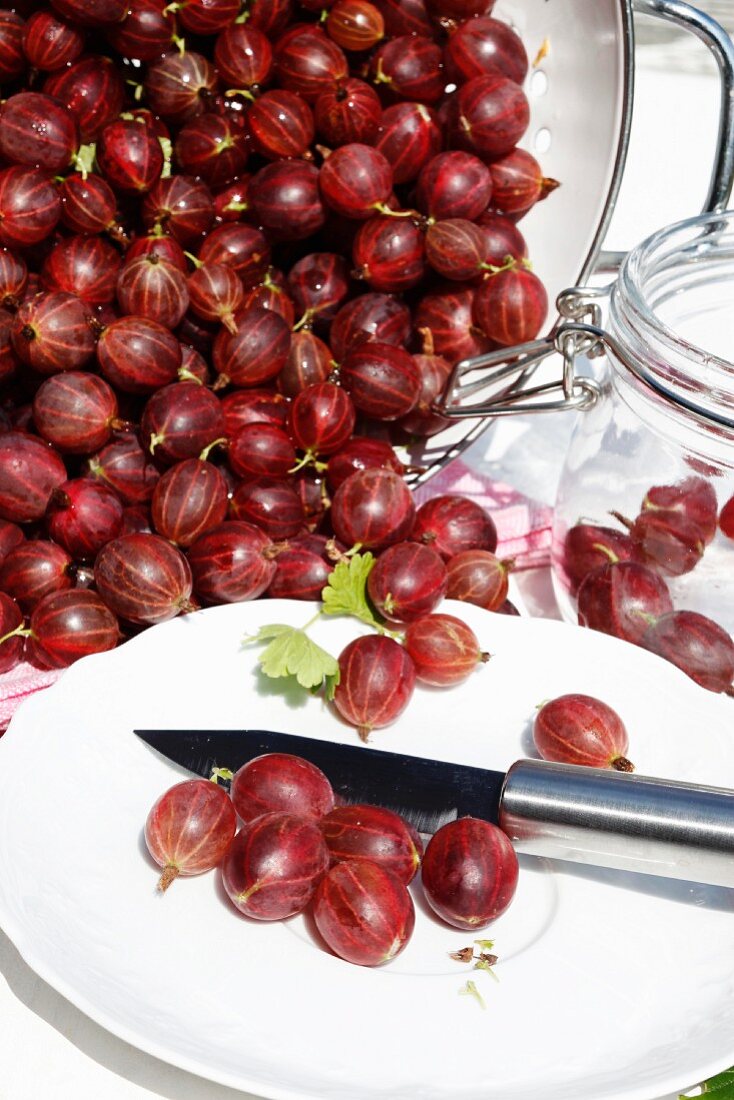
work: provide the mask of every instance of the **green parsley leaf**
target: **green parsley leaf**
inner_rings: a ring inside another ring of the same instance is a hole
[[[734,1066],[718,1075],[705,1082],[702,1087],[702,1095],[710,1095],[716,1098],[716,1100],[734,1100]]]
[[[259,658],[259,663],[265,675],[271,678],[294,676],[299,684],[306,689],[319,689],[325,687],[327,698],[333,698],[334,690],[339,681],[339,662],[330,654],[311,640],[303,630],[283,624],[271,624],[260,628],[257,634],[243,639],[244,643],[269,642]]]
[[[370,551],[361,554],[355,554],[339,561],[329,576],[328,582],[321,594],[324,613],[332,615],[351,615],[379,630],[382,626],[368,603],[366,591],[367,580],[376,560]]]

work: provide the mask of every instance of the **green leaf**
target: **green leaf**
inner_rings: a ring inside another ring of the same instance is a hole
[[[734,1066],[718,1075],[705,1082],[702,1087],[702,1095],[713,1095],[717,1100],[734,1100]]]
[[[333,675],[329,674],[324,677],[324,689],[325,699],[331,702],[334,698],[336,688],[339,682],[340,676],[338,665],[337,663],[336,671]]]
[[[308,637],[304,630],[282,624],[271,624],[260,628],[256,635],[244,637],[244,643],[269,642],[259,658],[259,663],[265,675],[275,679],[293,675],[301,686],[307,689],[318,689],[325,686],[328,698],[332,698],[334,689],[339,680],[339,668],[337,660]]]
[[[289,631],[295,629],[287,624],[270,624],[265,626],[260,627],[256,634],[250,635],[245,635],[242,640],[242,644],[245,645],[267,641]]]
[[[381,629],[381,625],[368,602],[366,591],[367,580],[375,562],[374,556],[368,551],[363,554],[355,554],[339,561],[329,576],[328,583],[321,593],[324,613],[332,615],[351,615],[377,629]]]

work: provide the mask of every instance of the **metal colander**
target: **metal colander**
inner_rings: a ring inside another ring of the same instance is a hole
[[[575,315],[575,298],[567,289],[587,284],[596,272],[615,272],[624,254],[604,251],[603,243],[623,174],[632,118],[636,35],[644,23],[659,35],[669,29],[704,43],[715,60],[722,81],[719,135],[709,189],[702,206],[705,212],[725,209],[734,176],[734,44],[725,30],[708,15],[679,0],[498,0],[493,13],[519,30],[533,63],[525,85],[532,113],[529,128],[521,144],[540,159],[545,174],[561,181],[562,186],[521,221],[534,269],[544,283],[551,301],[558,299],[562,318],[556,318],[548,336],[523,348],[507,349],[456,365],[450,384],[437,407],[456,421],[449,429],[411,449],[411,458],[425,469],[418,480],[425,480],[474,440],[494,416],[516,411],[536,411],[583,406],[587,395],[573,375],[572,356],[566,354],[563,371],[557,369],[554,380],[536,383],[536,369],[554,352],[567,352],[558,336],[563,322],[596,318]],[[734,22],[734,0],[717,3],[729,22]]]

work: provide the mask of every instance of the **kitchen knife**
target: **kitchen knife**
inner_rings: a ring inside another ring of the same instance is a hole
[[[207,779],[216,767],[234,771],[261,754],[277,752],[301,756],[318,766],[328,777],[336,793],[349,802],[373,803],[393,809],[423,833],[432,833],[448,821],[469,814],[498,824],[507,833],[519,853],[734,888],[734,791],[716,787],[700,786],[608,770],[525,759],[514,763],[507,773],[265,730],[136,730],[137,737],[177,764]]]

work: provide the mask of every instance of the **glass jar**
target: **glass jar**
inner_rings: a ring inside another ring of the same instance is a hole
[[[611,292],[607,332],[603,337],[606,353],[598,379],[601,392],[591,408],[580,414],[560,479],[554,518],[552,563],[555,593],[564,617],[577,622],[577,591],[587,563],[628,556],[649,566],[667,583],[675,610],[699,611],[734,634],[734,540],[712,523],[734,494],[734,212],[692,218],[654,234],[627,255]],[[616,551],[614,538],[578,528],[583,523],[610,529],[622,536]],[[579,553],[582,544],[592,551],[590,558]],[[734,534],[734,514],[726,526]]]

